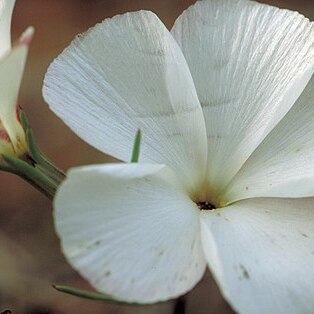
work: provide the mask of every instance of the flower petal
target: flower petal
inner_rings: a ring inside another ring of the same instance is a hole
[[[15,156],[15,152],[13,147],[7,134],[2,128],[1,130],[1,123],[0,126],[0,154],[3,155],[11,156]]]
[[[130,161],[134,138],[138,128],[142,130],[143,138],[141,148],[140,161],[162,163],[169,165],[185,178],[189,185],[193,185],[199,176],[204,174],[206,163],[206,133],[203,115],[190,72],[181,51],[169,32],[153,12],[141,11],[122,15],[104,21],[77,38],[72,43],[50,66],[46,75],[43,91],[46,100],[54,112],[80,136],[89,143],[104,152],[124,161]]]
[[[233,201],[246,198],[259,197],[297,197],[314,196],[314,170],[313,166],[314,162],[314,76],[296,103],[290,111],[266,138],[247,161],[232,181],[222,196],[226,201]]]
[[[254,199],[239,202],[231,206],[212,212],[202,212],[201,219],[202,240],[205,253],[210,267],[225,297],[237,312],[244,314],[293,314],[297,313],[308,314],[313,312],[314,304],[314,241],[314,230],[313,226],[314,216],[314,199],[268,199]]]
[[[113,164],[84,167],[72,170],[58,192],[55,201],[55,225],[61,239],[63,251],[70,263],[95,287],[100,291],[126,301],[149,303],[165,300],[176,297],[190,290],[201,279],[206,267],[200,241],[199,210],[185,193],[171,170],[167,166],[142,164]]]
[[[0,117],[3,128],[8,135],[16,154],[19,155],[19,152],[25,150],[25,137],[23,129],[17,118],[17,99],[25,64],[29,46],[33,33],[33,28],[29,27],[21,36],[18,42],[14,46],[12,50],[0,60]]]
[[[0,3],[0,39],[1,37],[0,44],[0,59],[5,54],[10,51],[11,47],[11,21],[15,0],[2,0]]]
[[[230,181],[257,146],[288,111],[299,96],[313,73],[314,55],[314,26],[305,18],[297,13],[246,0],[205,0],[198,2],[182,14],[175,23],[172,33],[178,42],[189,65],[204,113],[207,129],[209,155],[208,156],[210,181],[214,187],[222,188]]]

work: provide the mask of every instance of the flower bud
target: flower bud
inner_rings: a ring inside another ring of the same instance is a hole
[[[10,28],[12,13],[15,1],[13,0],[2,0],[0,3],[0,154],[19,157],[23,155],[27,152],[27,146],[25,132],[21,124],[19,117],[19,108],[17,104],[17,98],[23,73],[29,46],[33,35],[34,30],[31,26],[24,32],[16,43],[11,48],[10,35]]]

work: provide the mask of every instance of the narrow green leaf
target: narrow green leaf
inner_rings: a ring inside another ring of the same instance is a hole
[[[122,304],[135,304],[137,303],[126,302],[113,298],[112,296],[100,293],[87,291],[67,286],[59,285],[53,285],[53,288],[57,290],[58,291],[68,294],[79,297],[98,301],[104,301]]]
[[[60,184],[64,179],[65,178],[65,174],[55,166],[54,166],[52,162],[48,160],[48,158],[42,153],[37,144],[32,129],[28,128],[26,131],[26,133],[28,144],[29,151],[32,157],[36,162],[37,164],[43,168],[43,170],[46,170],[49,175],[53,177],[53,179],[57,179]]]
[[[139,128],[138,130],[135,137],[133,148],[131,162],[133,163],[137,163],[139,159],[140,150],[141,140],[142,134],[141,136],[141,131]]]
[[[29,152],[31,156],[42,169],[43,170],[50,176],[51,176],[53,180],[57,180],[59,184],[60,183],[64,180],[65,176],[65,174],[54,165],[42,152],[38,146],[33,132],[29,125],[29,123],[25,112],[21,110],[20,113],[20,119],[26,135],[28,147]]]
[[[21,123],[23,127],[23,128],[25,131],[29,128],[29,124],[26,114],[22,109],[20,112],[20,117]]]

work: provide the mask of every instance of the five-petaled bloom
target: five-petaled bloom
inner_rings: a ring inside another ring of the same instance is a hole
[[[20,156],[27,152],[25,133],[19,119],[19,109],[17,105],[17,98],[26,60],[28,49],[33,33],[33,28],[29,27],[21,36],[15,45],[11,49],[11,42],[10,35],[12,13],[15,2],[15,0],[0,0],[0,87],[0,154],[12,156]]]
[[[52,110],[66,122],[76,133],[93,146],[123,161],[129,160],[135,133],[139,127],[143,134],[140,163],[109,164],[82,167],[71,170],[57,193],[55,201],[55,226],[61,239],[63,251],[70,263],[99,290],[123,300],[150,303],[176,297],[189,291],[202,277],[207,264],[214,275],[225,298],[239,313],[312,313],[314,305],[314,197],[314,149],[314,82],[311,78],[314,68],[314,25],[298,13],[244,0],[203,0],[190,7],[178,18],[170,33],[154,13],[143,11],[124,14],[104,21],[77,38],[50,66],[44,82],[44,95]]]

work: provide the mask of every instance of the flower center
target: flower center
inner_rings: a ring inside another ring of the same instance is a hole
[[[196,203],[200,210],[212,210],[216,209],[216,207],[210,203],[206,201],[200,201]]]
[[[209,185],[207,182],[204,182],[198,186],[194,193],[191,193],[190,196],[191,199],[199,209],[200,210],[214,211],[215,209],[219,209],[224,207],[228,204],[220,197],[219,190],[214,187]]]

